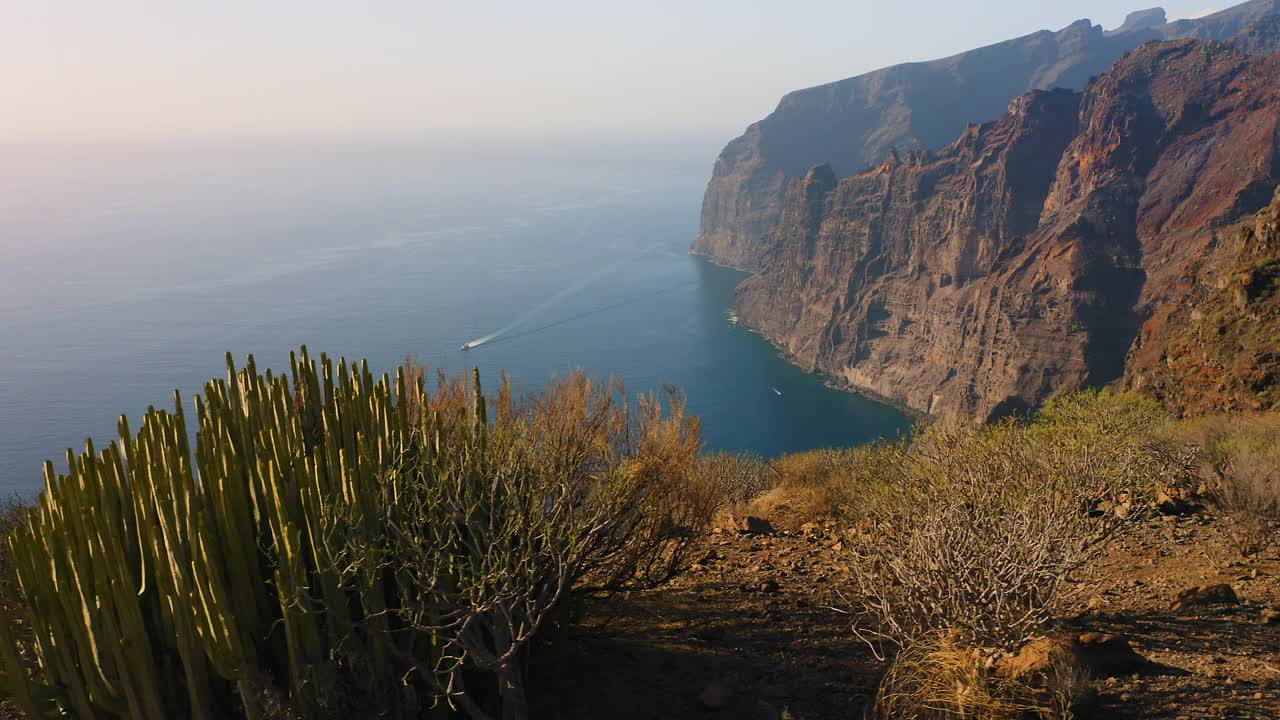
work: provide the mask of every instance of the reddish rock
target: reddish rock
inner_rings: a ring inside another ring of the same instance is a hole
[[[1233,587],[1225,583],[1219,583],[1188,588],[1178,594],[1173,605],[1173,610],[1184,610],[1188,608],[1221,604],[1239,604],[1239,599]]]
[[[1267,205],[1280,179],[1280,56],[1250,57],[1224,44],[1177,41],[1143,46],[1080,92],[1033,92],[1014,101],[1001,120],[968,128],[957,142],[935,154],[892,155],[878,167],[838,182],[831,169],[820,167],[790,184],[777,226],[759,254],[759,273],[741,284],[736,305],[743,323],[763,332],[804,368],[930,414],[975,416],[987,420],[1031,409],[1053,393],[1123,378],[1141,387],[1164,356],[1168,318],[1185,305],[1201,268],[1213,264],[1224,245],[1217,238]]]
[[[700,232],[692,250],[727,265],[755,269],[769,236],[782,214],[790,180],[802,176],[814,164],[831,163],[841,178],[884,161],[895,148],[939,150],[955,139],[970,122],[998,117],[1012,99],[1031,90],[1064,87],[1079,90],[1088,78],[1100,74],[1129,51],[1149,41],[1181,37],[1226,40],[1235,36],[1239,48],[1265,55],[1276,51],[1276,33],[1266,26],[1249,26],[1259,15],[1244,5],[1205,19],[1166,23],[1151,15],[1133,17],[1112,33],[1083,19],[1055,32],[1043,31],[938,60],[900,65],[788,94],[768,117],[751,125],[742,136],[728,143],[717,159],[703,202]]]
[[[1127,640],[1120,636],[1100,633],[1085,633],[1076,638],[1055,637],[1036,640],[1027,644],[1016,654],[999,662],[999,671],[1011,679],[1026,679],[1082,670],[1095,677],[1108,677],[1136,672],[1150,663],[1147,659],[1135,651]]]

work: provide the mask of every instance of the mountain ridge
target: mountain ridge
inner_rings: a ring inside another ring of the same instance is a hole
[[[790,182],[778,224],[759,253],[758,273],[741,284],[736,309],[743,323],[767,335],[801,366],[919,411],[935,415],[970,415],[989,420],[1027,411],[1057,392],[1120,380],[1137,364],[1129,361],[1135,338],[1154,337],[1161,318],[1186,301],[1203,266],[1218,256],[1223,235],[1269,203],[1280,176],[1280,56],[1252,57],[1225,43],[1181,40],[1144,45],[1079,91],[1035,91],[1014,100],[1001,119],[970,127],[941,152],[894,153],[870,171],[839,180],[828,165]]]
[[[847,177],[886,158],[890,150],[939,150],[970,124],[997,119],[1011,100],[1031,90],[1063,87],[1078,90],[1128,52],[1150,41],[1187,37],[1226,40],[1260,18],[1280,14],[1280,0],[1254,0],[1204,18],[1154,25],[1155,11],[1134,12],[1120,29],[1108,32],[1084,19],[1055,32],[1045,30],[937,60],[896,65],[846,79],[788,93],[769,116],[751,125],[743,135],[730,142],[718,157],[704,198],[700,230],[691,250],[720,264],[752,270],[757,266],[759,249],[778,219],[787,182],[816,164],[829,163],[838,177]]]

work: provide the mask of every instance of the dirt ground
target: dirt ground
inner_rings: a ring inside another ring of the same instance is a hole
[[[884,666],[852,632],[844,569],[847,559],[832,527],[809,528],[809,533],[744,534],[721,532],[703,537],[694,569],[667,587],[612,600],[552,646],[536,648],[530,679],[537,717],[553,720],[593,718],[729,718],[754,720],[862,718]],[[1120,634],[1151,662],[1145,670],[1131,675],[1094,679],[1098,700],[1081,718],[1248,718],[1280,720],[1280,624],[1267,624],[1263,611],[1280,604],[1280,558],[1274,545],[1253,559],[1242,560],[1216,518],[1202,514],[1133,521],[1082,581],[1079,608],[1062,623],[1067,629]],[[1185,588],[1229,582],[1240,601],[1173,610],[1174,598]]]

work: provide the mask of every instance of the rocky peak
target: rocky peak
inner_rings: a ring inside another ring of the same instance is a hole
[[[1231,38],[1231,42],[1235,47],[1243,52],[1258,55],[1280,53],[1280,15],[1272,15],[1264,18],[1250,25]]]
[[[1226,41],[1260,19],[1280,14],[1280,0],[1253,0],[1202,19],[1168,22],[1159,8],[1133,14],[1120,29],[1106,32],[1084,19],[1055,32],[1043,31],[939,60],[893,66],[848,79],[787,94],[774,112],[728,144],[718,159],[704,199],[700,232],[693,249],[721,263],[746,268],[757,268],[761,252],[781,214],[783,200],[792,179],[801,177],[816,163],[829,163],[839,179],[884,162],[891,148],[940,150],[962,133],[967,126],[999,118],[1013,99],[1031,90],[1059,87],[1080,89],[1127,53],[1150,41],[1190,37]],[[1247,52],[1273,52],[1280,47],[1262,30],[1237,42]]]
[[[1150,9],[1132,12],[1126,18],[1123,24],[1112,32],[1119,33],[1133,32],[1166,25],[1167,21],[1166,10],[1158,7]]]
[[[824,195],[835,187],[837,181],[832,167],[828,164],[823,164],[812,167],[804,178],[803,183],[807,195],[811,197]]]
[[[806,175],[802,182],[804,202],[808,212],[809,224],[814,225],[819,221],[824,210],[824,205],[827,195],[837,187],[837,179],[830,165],[823,164],[814,167]]]

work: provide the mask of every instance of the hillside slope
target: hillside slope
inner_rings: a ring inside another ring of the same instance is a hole
[[[1271,410],[1280,407],[1280,192],[1270,206],[1254,217],[1200,270],[1185,302],[1162,306],[1156,317],[1147,323],[1132,352],[1125,377],[1126,386],[1150,392],[1179,414],[1196,415],[1228,411]]]
[[[759,274],[742,283],[736,305],[743,322],[769,336],[803,367],[923,412],[994,418],[1033,407],[1055,392],[1122,378],[1133,339],[1142,334],[1147,355],[1162,342],[1155,330],[1172,309],[1187,301],[1201,268],[1223,248],[1220,238],[1268,204],[1280,178],[1280,56],[1252,57],[1222,43],[1183,40],[1142,46],[1079,93],[1063,90],[1031,93],[1014,101],[1003,119],[971,128],[939,154],[912,153],[836,183],[836,173],[825,165],[790,183],[778,226],[758,255]]]
[[[1166,23],[1163,10],[1134,13],[1122,27],[1110,33],[1084,19],[1056,32],[1044,31],[936,61],[898,65],[837,82],[787,94],[772,114],[751,126],[720,153],[705,195],[699,235],[692,249],[722,264],[752,269],[758,265],[760,247],[778,219],[789,179],[803,175],[813,164],[829,163],[837,177],[849,176],[885,159],[890,150],[939,149],[954,139],[969,124],[998,118],[1012,99],[1034,89],[1064,88],[1079,89],[1129,51],[1149,41],[1188,37],[1225,40],[1260,18],[1280,14],[1280,0],[1254,0],[1205,18]]]

